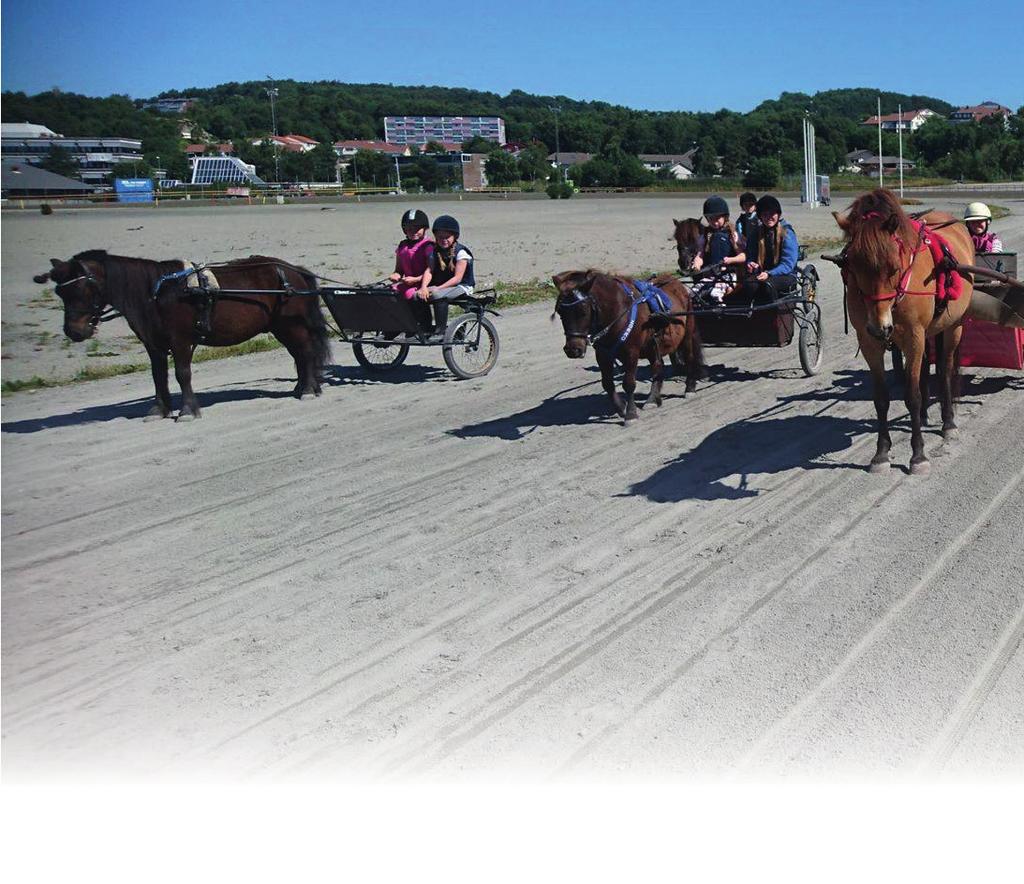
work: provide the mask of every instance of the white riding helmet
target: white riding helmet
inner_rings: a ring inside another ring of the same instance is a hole
[[[964,215],[964,221],[979,220],[992,220],[992,215],[990,209],[985,203],[979,202],[972,202],[966,208]]]

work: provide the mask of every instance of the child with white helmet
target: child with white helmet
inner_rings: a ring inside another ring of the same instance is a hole
[[[964,214],[964,220],[978,254],[1003,251],[1003,244],[996,234],[988,230],[993,216],[988,206],[981,202],[972,202],[967,207]]]

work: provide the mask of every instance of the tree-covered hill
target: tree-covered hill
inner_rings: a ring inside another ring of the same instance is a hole
[[[801,122],[806,112],[816,125],[818,166],[823,173],[837,170],[848,150],[877,147],[877,133],[861,123],[875,111],[879,93],[870,88],[836,89],[813,94],[785,93],[744,114],[724,109],[715,112],[643,111],[601,102],[578,101],[562,96],[538,96],[515,90],[506,95],[460,88],[277,80],[275,106],[278,132],[304,134],[326,144],[341,139],[381,139],[384,115],[496,115],[505,118],[508,140],[522,142],[540,141],[550,152],[556,146],[556,106],[559,146],[562,151],[680,154],[698,146],[698,172],[736,175],[756,160],[774,159],[787,174],[801,169]],[[4,93],[3,120],[37,122],[68,135],[118,135],[143,138],[146,155],[161,154],[166,164],[177,139],[175,122],[123,96],[89,98],[59,91],[31,95]],[[982,178],[1024,175],[1019,114],[1008,132],[1001,133],[978,124],[951,128],[943,119],[934,120],[904,144],[905,153],[937,173]],[[271,131],[271,110],[266,81],[167,91],[158,97],[193,97],[188,117],[217,140],[246,141]],[[932,96],[882,92],[882,113],[928,107],[945,117],[953,105]],[[894,134],[883,141],[884,153],[896,152]],[[927,153],[917,150],[915,142],[928,143]],[[983,147],[999,142],[982,159]]]

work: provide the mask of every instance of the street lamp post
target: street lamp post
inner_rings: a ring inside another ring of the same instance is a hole
[[[560,159],[559,121],[559,116],[561,111],[561,107],[556,105],[548,108],[554,113],[555,119],[556,152],[556,166],[558,170],[560,179],[564,183],[565,179],[564,170],[561,164]]]
[[[398,156],[396,155],[394,158],[395,163],[396,175],[396,188],[398,192],[401,192],[401,180],[400,176]]]
[[[278,134],[276,120],[275,99],[278,95],[278,89],[273,85],[273,81],[268,74],[268,79],[271,85],[265,92],[270,98],[272,117],[272,128],[274,139],[275,182],[280,183],[279,158],[277,139]]]

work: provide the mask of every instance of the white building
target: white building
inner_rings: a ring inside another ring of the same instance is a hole
[[[912,132],[920,128],[929,118],[939,116],[936,112],[929,109],[905,111],[901,114],[873,115],[863,122],[861,125],[877,127],[880,120],[882,131],[896,131],[900,130]]]
[[[41,164],[48,156],[53,146],[57,146],[69,152],[78,164],[80,179],[85,183],[100,184],[108,181],[114,165],[121,163],[139,163],[143,161],[141,140],[116,137],[82,138],[66,137],[43,126],[27,123],[5,123],[0,126],[0,148],[3,158],[36,165]]]
[[[502,145],[506,144],[505,123],[501,117],[472,116],[388,116],[384,117],[385,131],[385,141],[394,144],[424,144],[430,141],[460,144],[478,136]]]

